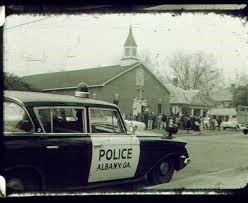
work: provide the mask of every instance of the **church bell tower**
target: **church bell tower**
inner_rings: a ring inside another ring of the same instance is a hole
[[[132,29],[130,25],[129,32],[128,36],[124,45],[124,52],[123,56],[121,60],[121,64],[122,66],[129,65],[139,62],[139,60],[137,56],[137,45],[133,36]]]

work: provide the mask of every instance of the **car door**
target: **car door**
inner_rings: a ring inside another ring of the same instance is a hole
[[[2,140],[3,140],[2,146],[4,150],[3,156],[4,162],[0,163],[4,165],[4,169],[6,174],[11,171],[15,171],[16,176],[19,172],[20,174],[20,169],[27,169],[27,168],[36,170],[36,169],[40,168],[42,164],[41,160],[42,154],[42,145],[40,140],[40,136],[34,133],[34,124],[30,117],[29,113],[24,106],[20,104],[10,100],[5,99],[4,103],[3,122],[4,135]]]
[[[46,170],[46,178],[48,189],[73,188],[81,187],[83,185],[87,184],[91,157],[91,141],[90,136],[86,133],[87,129],[85,112],[85,108],[79,107],[69,107],[60,106],[56,107],[45,107],[35,108],[35,112],[42,126],[44,132],[43,136],[44,148],[45,146],[46,159],[44,162],[44,166]]]
[[[103,181],[108,181],[120,179],[125,179],[134,177],[136,172],[139,160],[140,154],[140,147],[138,138],[134,136],[126,134],[124,126],[119,113],[116,109],[90,108],[89,107],[90,130],[91,134],[92,146],[92,157],[89,177],[87,182],[91,183]]]

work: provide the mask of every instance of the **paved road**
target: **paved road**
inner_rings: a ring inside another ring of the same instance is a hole
[[[180,171],[175,173],[170,183],[149,187],[146,189],[176,189],[181,188],[198,189],[217,188],[224,189],[243,188],[248,182],[248,136],[241,133],[241,132],[224,131],[216,133],[219,134],[210,136],[211,133],[205,136],[191,136],[179,137],[188,143],[187,148],[192,161],[187,167]]]

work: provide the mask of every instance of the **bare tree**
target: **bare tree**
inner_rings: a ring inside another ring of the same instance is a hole
[[[201,52],[190,55],[179,53],[174,55],[168,59],[168,64],[172,71],[172,76],[170,77],[171,83],[173,79],[177,79],[177,85],[182,88],[187,90],[188,89],[198,89],[207,95],[214,89],[218,87],[219,83],[218,79],[220,79],[221,73],[216,67],[216,60],[212,55],[208,55]]]
[[[154,54],[147,50],[142,50],[141,52],[140,50],[139,56],[138,56],[141,62],[148,67],[148,68],[157,69],[158,63],[156,57],[155,58]]]
[[[248,74],[246,73],[242,73],[242,75],[240,77],[240,82],[239,80],[240,84],[241,85],[247,85],[248,83]]]
[[[142,50],[141,52],[140,50],[139,58],[142,63],[155,75],[156,75],[156,77],[162,81],[166,82],[170,81],[167,79],[167,75],[161,71],[160,66],[161,65],[158,59],[159,57],[159,53],[155,54],[150,52],[151,51],[146,50]]]

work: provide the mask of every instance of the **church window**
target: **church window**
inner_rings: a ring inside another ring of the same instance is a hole
[[[132,48],[131,51],[131,56],[136,56],[136,48]]]
[[[129,48],[125,48],[125,56],[130,56],[131,49]]]

